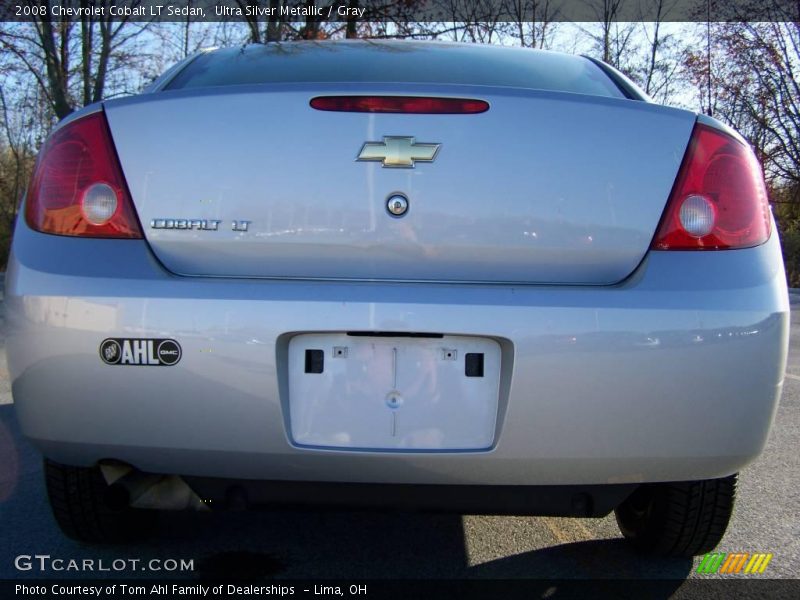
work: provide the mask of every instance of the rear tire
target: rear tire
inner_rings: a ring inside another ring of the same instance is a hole
[[[706,553],[714,549],[722,539],[732,515],[738,474],[733,474],[727,478],[673,483],[644,484],[615,509],[616,520],[623,535],[640,552],[660,556],[689,557]]]
[[[80,467],[68,466],[45,459],[44,464],[45,479],[49,502],[55,519],[63,533],[69,537],[79,541],[99,543],[115,543],[131,541],[142,538],[154,525],[155,514],[153,511],[132,509],[128,504],[127,494],[123,490],[107,485],[98,467]]]

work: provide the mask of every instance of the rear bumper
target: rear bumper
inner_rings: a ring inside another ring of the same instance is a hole
[[[580,517],[605,517],[636,489],[636,484],[564,486],[456,485],[440,485],[273,481],[246,481],[217,478],[190,477],[185,480],[207,509],[238,509],[265,506],[272,508],[293,508],[320,507],[338,509],[366,509],[415,510],[464,514],[517,515]]]
[[[777,235],[761,247],[739,251],[651,253],[632,276],[617,286],[600,287],[350,283],[191,278],[171,276],[153,258],[144,241],[71,239],[38,234],[19,222],[9,263],[6,290],[9,367],[18,416],[24,433],[52,460],[87,466],[105,458],[125,461],[144,471],[190,476],[283,481],[487,485],[579,485],[699,479],[729,475],[757,456],[765,444],[781,391],[788,343],[789,304]],[[297,447],[289,436],[286,367],[288,341],[297,333],[345,331],[431,332],[491,337],[502,344],[501,390],[494,446],[487,451],[419,453],[321,450]],[[108,367],[97,356],[101,341],[108,338],[174,338],[184,347],[180,364],[170,368]]]

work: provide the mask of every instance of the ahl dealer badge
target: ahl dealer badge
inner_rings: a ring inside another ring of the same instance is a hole
[[[181,346],[173,339],[140,339],[108,338],[101,343],[99,353],[102,360],[109,365],[162,366],[173,366],[180,361],[182,353]]]

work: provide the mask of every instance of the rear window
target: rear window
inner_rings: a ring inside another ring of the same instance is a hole
[[[310,82],[423,83],[461,84],[537,89],[622,98],[623,94],[601,69],[587,59],[563,54],[514,48],[469,44],[418,42],[327,41],[278,43],[229,48],[200,55],[167,85],[165,89],[181,89],[252,84],[268,84]]]

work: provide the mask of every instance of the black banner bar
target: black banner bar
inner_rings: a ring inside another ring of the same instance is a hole
[[[800,3],[795,0],[0,0],[0,21],[28,21],[45,18],[55,21],[67,21],[88,18],[105,21],[122,19],[143,22],[233,22],[264,21],[303,22],[309,20],[320,22],[384,22],[388,23],[439,22],[473,23],[484,22],[623,22],[627,21],[716,22],[751,21],[800,22]]]
[[[0,598],[47,598],[64,600],[77,598],[171,599],[194,600],[224,598],[302,598],[321,600],[332,600],[341,598],[379,600],[414,600],[418,599],[455,600],[492,599],[513,600],[550,599],[555,600],[596,598],[641,599],[661,599],[718,598],[728,600],[747,598],[793,599],[800,597],[800,580],[749,579],[733,576],[727,579],[649,580],[545,580],[345,580],[319,581],[287,580],[229,581],[212,579],[188,580],[0,580]]]

